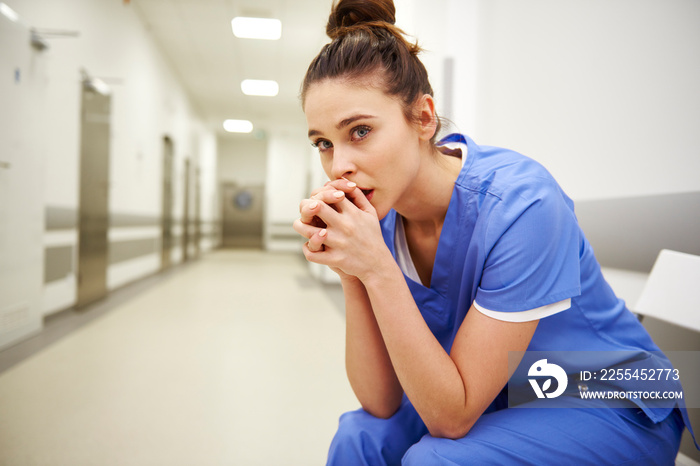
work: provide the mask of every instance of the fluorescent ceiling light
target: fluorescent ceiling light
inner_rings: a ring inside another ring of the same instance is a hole
[[[253,123],[247,120],[226,119],[223,124],[224,129],[228,132],[237,133],[250,133],[253,129]]]
[[[235,17],[231,22],[234,35],[239,38],[246,38],[272,40],[278,40],[281,36],[281,21],[276,19],[245,17]]]
[[[276,96],[279,91],[279,86],[277,82],[273,80],[257,80],[247,79],[241,82],[241,89],[244,94],[258,96]]]
[[[14,22],[16,22],[19,20],[19,16],[14,10],[4,3],[0,2],[0,13],[2,14],[10,20]]]

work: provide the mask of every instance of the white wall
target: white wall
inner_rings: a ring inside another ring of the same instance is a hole
[[[152,220],[150,227],[114,227],[109,234],[111,241],[146,239],[160,240],[159,221],[161,214],[162,192],[163,137],[167,135],[174,141],[174,198],[175,234],[181,233],[184,208],[184,163],[189,158],[192,169],[190,183],[194,187],[195,167],[200,169],[200,212],[204,233],[210,232],[218,220],[216,170],[217,141],[214,133],[204,125],[175,74],[132,7],[118,1],[62,0],[3,0],[19,14],[24,27],[77,32],[78,38],[47,38],[50,47],[41,54],[47,62],[46,123],[41,135],[46,141],[44,191],[45,207],[77,210],[79,193],[81,69],[105,81],[112,89],[110,159],[109,210],[111,216],[138,216]],[[109,287],[114,288],[160,269],[160,253],[155,253],[111,265],[108,270]],[[45,286],[44,310],[48,313],[70,306],[75,302],[75,274]],[[48,231],[43,239],[47,246],[77,246],[77,233],[73,230]],[[205,250],[216,244],[207,237],[200,246]],[[172,257],[177,263],[183,252],[176,247]],[[194,206],[190,205],[190,216],[195,212]],[[196,197],[191,191],[190,202]],[[0,61],[9,59],[2,55]]]
[[[292,224],[299,215],[299,202],[308,195],[309,163],[309,142],[306,136],[307,128],[300,126],[291,126],[287,128],[280,128],[277,132],[270,135],[268,140],[267,175],[265,206],[264,239],[266,249],[276,251],[298,251],[301,243],[301,238],[293,229]]]
[[[201,122],[197,125],[200,137],[198,149],[199,159],[199,166],[201,173],[200,190],[200,217],[202,221],[201,228],[202,236],[200,246],[203,251],[208,251],[218,246],[220,239],[220,233],[219,229],[221,213],[216,175],[218,171],[218,140],[215,133],[207,129]]]
[[[596,199],[700,190],[700,130],[700,94],[696,91],[700,76],[700,27],[700,3],[693,0],[604,0],[582,1],[535,0],[525,2],[514,0],[479,1],[478,10],[477,128],[474,135],[480,143],[514,148],[540,161],[551,170],[574,200]]]
[[[697,26],[700,4],[693,0],[594,0],[590,1],[530,0],[434,0],[428,9],[420,0],[396,0],[397,25],[417,37],[427,52],[422,56],[435,90],[439,113],[453,120],[456,129],[471,135],[478,143],[514,148],[542,162],[575,200],[602,199],[700,190],[700,131],[700,93],[696,92],[700,76],[700,30]],[[445,92],[444,59],[455,60],[452,92]],[[451,94],[452,104],[440,101]]]
[[[247,136],[220,136],[218,140],[218,154],[219,159],[218,172],[218,178],[220,182],[234,182],[240,185],[265,185],[267,173],[267,140]]]
[[[424,52],[419,57],[426,67],[436,100],[438,115],[447,120],[443,131],[473,134],[476,109],[474,98],[476,91],[476,45],[477,0],[433,0],[427,9],[425,2],[418,0],[395,0],[397,21],[396,25],[409,35],[409,40],[417,40]],[[448,60],[452,62],[452,71],[445,67]]]

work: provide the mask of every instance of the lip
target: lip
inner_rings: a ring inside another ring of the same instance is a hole
[[[360,188],[363,193],[369,202],[372,198],[374,194],[374,189],[366,189]]]

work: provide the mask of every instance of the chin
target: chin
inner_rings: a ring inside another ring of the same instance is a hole
[[[374,206],[379,220],[381,221],[388,214],[391,209],[392,208],[378,208],[375,206]]]
[[[384,219],[393,208],[393,204],[381,201],[383,199],[373,198],[369,202],[374,208],[376,212],[377,216],[380,221]],[[383,200],[386,201],[385,197]]]

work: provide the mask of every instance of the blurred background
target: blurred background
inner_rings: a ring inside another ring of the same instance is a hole
[[[343,377],[343,300],[333,273],[322,267],[310,267],[300,254],[301,240],[292,228],[300,199],[326,179],[308,140],[298,93],[307,66],[323,44],[331,0],[1,0],[0,5],[0,464],[322,464],[340,412],[358,407]],[[449,130],[466,133],[479,144],[511,147],[545,164],[576,203],[579,219],[616,291],[633,307],[660,248],[700,255],[700,3],[695,0],[396,0],[397,25],[419,40],[436,95],[439,115],[450,120]],[[259,18],[247,32],[238,18]]]

